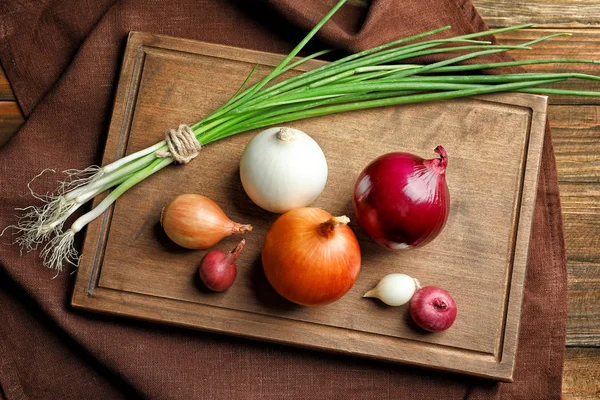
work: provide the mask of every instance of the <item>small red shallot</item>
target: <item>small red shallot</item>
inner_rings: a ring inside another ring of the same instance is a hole
[[[455,302],[451,295],[443,289],[433,286],[426,286],[417,291],[413,296],[410,302],[409,309],[411,317],[416,324],[423,329],[432,332],[439,332],[448,329],[455,321],[457,314],[457,307]]]
[[[236,247],[236,248],[228,253],[218,250],[208,251],[201,261],[199,269],[199,275],[201,280],[208,289],[219,292],[223,291],[231,287],[235,280],[237,273],[237,268],[235,263],[240,253],[245,245],[245,238]]]

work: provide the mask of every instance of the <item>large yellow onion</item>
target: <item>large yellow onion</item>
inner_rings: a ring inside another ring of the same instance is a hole
[[[262,262],[264,271],[269,282],[279,294],[290,301],[302,305],[323,305],[336,301],[349,291],[356,279],[360,270],[361,258],[359,245],[355,235],[347,225],[349,220],[346,216],[334,217],[322,209],[314,208],[299,208],[285,213],[274,222],[266,236],[262,252]]]

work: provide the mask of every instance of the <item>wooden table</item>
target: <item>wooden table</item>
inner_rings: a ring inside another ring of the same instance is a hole
[[[572,98],[554,95],[550,100],[549,115],[556,155],[561,195],[568,263],[569,289],[566,350],[563,380],[563,394],[565,399],[600,399],[600,98]],[[530,0],[526,2],[514,0],[473,0],[490,26],[498,27],[523,23],[535,23],[537,28],[500,35],[500,42],[507,45],[556,32],[573,32],[573,37],[559,38],[539,45],[532,51],[515,52],[513,56],[518,59],[547,57],[560,58],[583,58],[600,60],[600,0]],[[19,129],[24,120],[4,74],[0,69],[0,147]],[[600,83],[585,81],[569,84],[565,87],[600,91]],[[600,75],[600,66],[572,65],[567,66],[569,70]],[[551,71],[555,72],[567,70],[561,64],[528,68],[535,72]]]

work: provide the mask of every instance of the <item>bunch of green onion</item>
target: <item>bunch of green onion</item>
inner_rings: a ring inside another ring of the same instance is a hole
[[[534,64],[557,63],[589,63],[600,64],[600,61],[569,59],[549,59],[464,65],[459,63],[476,57],[512,50],[524,50],[537,43],[563,34],[550,35],[516,46],[493,45],[489,42],[474,40],[479,37],[525,28],[532,25],[522,25],[459,36],[451,38],[415,41],[449,29],[448,26],[401,39],[351,55],[320,67],[277,82],[277,78],[286,72],[329,51],[324,50],[292,62],[305,45],[347,0],[340,0],[292,51],[266,77],[246,88],[256,67],[229,101],[191,127],[198,141],[203,146],[235,134],[296,120],[355,110],[455,98],[499,92],[515,92],[588,96],[600,96],[600,92],[577,91],[537,87],[573,78],[599,80],[598,76],[573,73],[526,73],[495,75],[455,75],[458,72]],[[70,177],[54,195],[36,198],[44,201],[44,205],[27,207],[15,228],[17,236],[15,241],[23,250],[30,251],[43,244],[41,255],[45,266],[61,271],[65,262],[78,265],[78,255],[73,246],[74,235],[100,215],[127,190],[172,163],[174,158],[160,158],[156,153],[168,150],[164,140],[153,146],[125,157],[103,167],[90,167],[82,171],[74,170],[66,171]],[[75,211],[98,195],[110,189],[113,189],[96,207],[79,218],[64,232],[63,225]],[[446,60],[426,65],[402,64],[403,60],[434,54],[448,55]],[[439,75],[450,71],[453,75]]]

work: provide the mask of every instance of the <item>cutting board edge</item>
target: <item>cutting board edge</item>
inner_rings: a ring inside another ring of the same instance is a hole
[[[247,320],[232,323],[231,317],[227,318],[227,327],[215,327],[214,323],[199,319],[191,323],[188,318],[192,315],[198,318],[209,318],[213,313],[198,313],[197,309],[184,313],[180,301],[168,299],[168,303],[180,303],[162,312],[166,314],[140,314],[139,310],[148,307],[153,301],[152,297],[135,293],[121,292],[100,287],[91,294],[79,291],[73,291],[71,305],[76,309],[88,311],[100,314],[131,318],[137,320],[170,325],[198,331],[220,334],[268,343],[362,358],[394,364],[408,365],[428,369],[435,369],[447,372],[506,382],[513,382],[513,363],[499,361],[492,355],[461,349],[447,348],[437,344],[434,349],[426,349],[430,343],[413,341],[409,339],[386,337],[389,342],[394,341],[396,346],[417,345],[419,354],[408,351],[408,356],[398,357],[392,356],[389,351],[384,350],[379,354],[353,349],[346,339],[337,344],[314,343],[300,337],[313,338],[315,333],[310,330],[285,329],[285,334],[279,334],[267,337],[259,327],[249,329]],[[446,356],[441,358],[435,367],[417,359],[422,356],[421,352],[429,350],[431,358],[439,357],[438,350],[446,351]],[[463,354],[473,357],[473,367],[458,366],[451,354]],[[326,342],[337,333],[341,334],[354,332],[346,328],[327,326]],[[237,314],[247,316],[246,312],[228,309],[219,309],[226,314]],[[204,309],[214,311],[220,308],[207,305],[199,305]],[[302,325],[315,325],[309,322],[302,322]],[[160,305],[164,306],[164,299],[160,299]],[[370,333],[369,335],[375,337],[380,335]],[[299,321],[290,321],[290,325]],[[293,340],[294,334],[299,336]],[[195,309],[199,304],[193,304]]]

